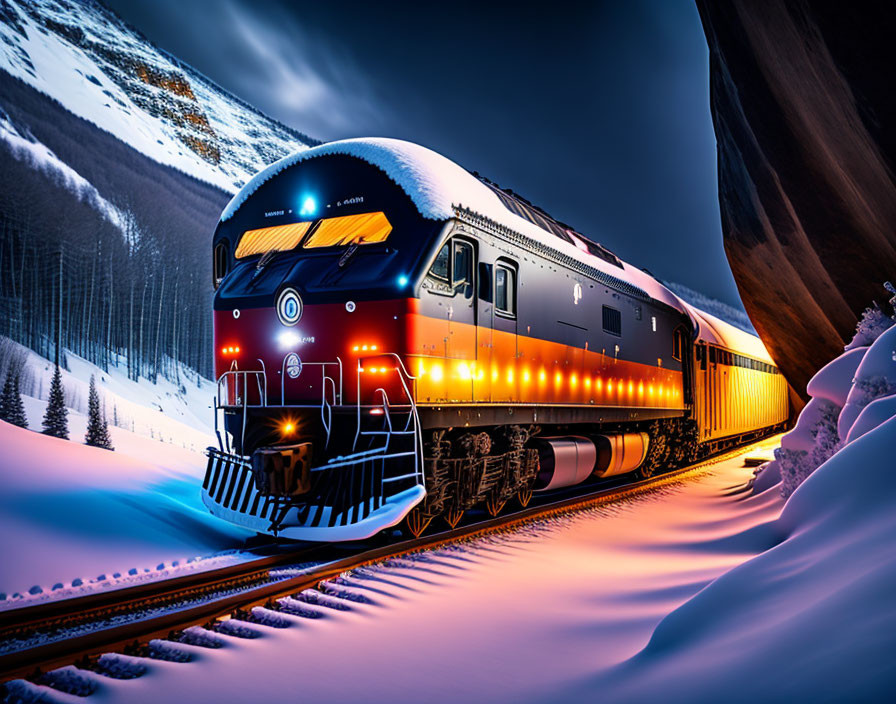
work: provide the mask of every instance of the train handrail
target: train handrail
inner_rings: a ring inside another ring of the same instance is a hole
[[[326,379],[330,379],[333,383],[334,389],[334,405],[341,405],[343,400],[343,364],[341,357],[337,356],[335,361],[311,362],[301,362],[301,368],[310,367],[321,367],[321,373],[322,395],[325,394]],[[288,352],[283,358],[280,371],[281,379],[281,393],[280,400],[282,405],[286,404],[285,398],[286,368],[286,363],[288,358],[292,352]],[[328,366],[337,366],[339,383],[337,388],[336,381],[326,374]]]
[[[220,375],[216,384],[216,400],[219,406],[226,408],[247,407],[262,407],[267,406],[267,379],[264,370],[229,370]],[[243,379],[242,390],[242,400],[232,404],[225,398],[223,404],[221,394],[222,386],[228,386],[231,378],[237,381],[235,397],[240,389],[239,380]],[[249,376],[255,376],[256,387],[259,393],[259,402],[250,404],[247,399],[248,381]]]

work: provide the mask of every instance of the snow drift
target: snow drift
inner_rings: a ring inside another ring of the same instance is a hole
[[[777,546],[728,572],[659,623],[646,649],[611,675],[610,699],[633,701],[664,691],[664,701],[790,702],[795,701],[884,701],[896,680],[896,664],[892,656],[896,638],[896,603],[891,596],[896,577],[893,538],[896,533],[896,486],[893,481],[892,449],[896,443],[896,417],[851,443],[816,470],[792,495],[772,528],[785,539]]]
[[[128,378],[126,364],[112,365],[107,372],[70,352],[65,352],[70,370],[62,372],[71,441],[60,440],[39,434],[53,364],[7,339],[7,352],[13,352],[20,362],[24,406],[31,430],[23,430],[1,422],[0,502],[0,611],[28,600],[55,598],[162,577],[173,572],[211,567],[239,558],[226,554],[242,546],[249,533],[209,515],[198,495],[206,465],[202,450],[213,442],[209,404],[215,386],[202,378],[182,385],[161,378],[156,385],[142,378],[137,383]],[[87,381],[94,374],[116,452],[82,446],[86,428]]]
[[[610,675],[608,697],[633,702],[664,691],[666,701],[882,701],[889,698],[896,680],[896,662],[891,655],[896,644],[896,602],[892,597],[896,568],[893,538],[896,533],[896,484],[893,479],[893,449],[896,444],[896,326],[877,309],[859,323],[855,341],[811,379],[806,388],[811,397],[792,431],[784,436],[775,460],[764,467],[754,483],[754,493],[773,492],[779,479],[788,498],[779,518],[768,527],[780,540],[774,547],[728,572],[661,621],[645,649]]]
[[[198,489],[204,469],[193,452],[145,439],[142,452],[150,461],[47,436],[0,422],[0,447],[4,448],[0,471],[3,488],[0,496],[0,608],[15,604],[21,596],[55,592],[63,594],[87,584],[109,583],[175,567],[199,557],[238,547],[250,534],[210,516],[200,502]],[[112,428],[113,444],[126,443],[122,429]]]

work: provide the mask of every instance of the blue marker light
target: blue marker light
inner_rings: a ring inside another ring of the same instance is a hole
[[[408,283],[408,277],[404,275],[400,275],[398,278],[398,286],[401,288],[405,287]]]
[[[315,199],[311,196],[305,196],[302,201],[301,207],[299,215],[304,216],[310,216],[315,214],[317,209],[317,205]]]

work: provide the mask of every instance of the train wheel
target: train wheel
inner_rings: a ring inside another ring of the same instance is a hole
[[[530,488],[521,490],[517,495],[517,499],[520,505],[524,508],[528,506],[531,500],[533,495],[533,491],[530,486]]]
[[[638,470],[637,469],[636,476],[642,479],[647,479],[651,477],[654,473],[655,467],[653,463],[646,460]]]
[[[490,516],[495,517],[500,513],[506,504],[506,500],[500,500],[492,498],[488,498],[486,502],[486,508]]]
[[[456,509],[449,509],[444,515],[445,520],[452,530],[457,526],[464,514],[464,510]]]
[[[662,468],[669,461],[671,448],[667,440],[664,426],[657,422],[651,425],[649,430],[650,440],[647,456],[641,466],[637,471],[638,478],[646,479],[652,476],[657,470]]]
[[[406,516],[406,527],[413,537],[418,538],[428,526],[432,520],[432,516],[424,516],[419,510],[415,508]]]

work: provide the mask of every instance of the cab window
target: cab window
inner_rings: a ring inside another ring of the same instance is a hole
[[[516,271],[511,266],[498,262],[495,267],[495,310],[498,314],[510,317],[516,316]]]
[[[473,279],[473,249],[471,244],[465,241],[459,240],[454,240],[454,251],[452,277],[452,285],[455,290],[463,290],[466,296],[466,290],[472,287]]]
[[[439,250],[428,274],[430,281],[430,290],[443,295],[453,295],[459,292],[466,298],[472,296],[473,291],[475,264],[475,254],[473,246],[470,242],[458,239],[452,239]]]
[[[446,243],[438,253],[430,271],[430,275],[440,280],[447,282],[449,279],[450,243]]]
[[[228,255],[227,246],[223,241],[215,246],[213,260],[213,285],[216,290],[227,273],[228,259]]]

